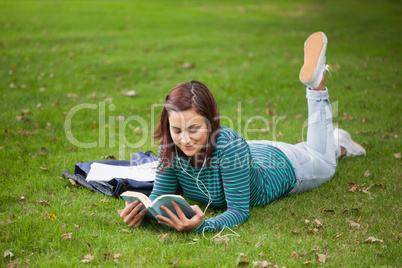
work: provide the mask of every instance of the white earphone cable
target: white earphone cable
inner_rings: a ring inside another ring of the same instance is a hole
[[[208,208],[212,202],[212,197],[204,183],[198,179],[205,165],[206,161],[206,156],[204,159],[203,164],[199,172],[196,177],[193,176],[186,171],[183,167],[181,163],[180,158],[177,151],[177,146],[175,146],[176,156],[177,159],[180,166],[185,173],[189,176],[196,180],[196,184],[198,188],[209,200],[204,212],[205,215]],[[240,235],[227,226],[225,225],[224,225],[221,231],[210,239],[213,239],[219,237],[222,232],[226,229],[228,229],[233,233],[231,234],[227,234],[223,236],[231,236],[240,237]],[[202,233],[203,237],[207,239],[204,233],[206,228],[217,229],[211,226],[205,226],[202,231]],[[203,191],[199,185],[200,181],[202,185],[206,192]]]
[[[176,153],[176,157],[180,166],[185,173],[189,176],[196,180],[196,184],[198,188],[209,200],[207,205],[204,211],[204,215],[205,214],[209,206],[212,202],[212,198],[208,190],[203,182],[198,179],[198,178],[204,167],[206,162],[206,156],[204,159],[203,164],[198,174],[197,173],[197,177],[195,177],[188,173],[183,167],[179,158],[177,150],[177,146],[175,146]],[[202,185],[206,192],[203,191],[199,185],[199,183],[200,181]]]

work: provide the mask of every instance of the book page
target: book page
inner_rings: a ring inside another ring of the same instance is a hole
[[[120,195],[126,202],[131,203],[137,200],[144,204],[146,206],[144,207],[149,207],[153,204],[152,203],[148,197],[144,194],[143,193],[130,191],[125,191],[127,192],[124,192]]]
[[[86,178],[87,181],[108,181],[114,178],[120,178],[131,179],[139,181],[154,181],[156,174],[156,168],[158,165],[158,161],[153,161],[155,162],[147,163],[142,165],[134,166],[118,166],[110,165],[99,163],[95,163],[91,164],[91,168]]]

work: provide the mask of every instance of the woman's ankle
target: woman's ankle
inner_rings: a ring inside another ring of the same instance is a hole
[[[341,146],[340,145],[341,151],[341,157],[342,157],[346,156],[347,152],[346,148],[345,148]]]
[[[321,82],[317,88],[311,90],[320,91],[325,91],[326,89],[325,85],[325,81],[324,74],[321,81]]]

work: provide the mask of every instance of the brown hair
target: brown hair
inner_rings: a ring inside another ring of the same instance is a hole
[[[176,148],[170,134],[170,127],[168,118],[169,114],[169,111],[185,111],[194,108],[197,113],[204,117],[206,123],[208,128],[208,137],[206,146],[202,150],[206,158],[211,154],[214,148],[219,130],[220,124],[219,109],[213,96],[207,86],[197,81],[192,81],[190,82],[182,83],[175,86],[166,97],[163,109],[160,116],[158,125],[153,134],[154,140],[160,140],[161,150],[159,154],[161,161],[158,167],[158,173],[163,173],[173,162],[173,153]],[[182,151],[178,148],[177,148],[180,152]]]

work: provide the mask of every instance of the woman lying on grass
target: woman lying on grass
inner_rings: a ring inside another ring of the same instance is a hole
[[[150,200],[165,194],[174,194],[180,184],[185,196],[192,200],[227,209],[224,213],[216,217],[205,220],[203,211],[197,206],[193,206],[196,215],[190,219],[185,217],[178,206],[174,203],[178,217],[166,208],[162,206],[170,218],[157,215],[158,222],[181,231],[212,231],[241,224],[248,220],[250,208],[254,206],[262,206],[284,195],[303,192],[318,186],[332,178],[336,170],[336,158],[365,154],[365,149],[351,139],[349,133],[340,129],[332,129],[332,114],[328,91],[325,85],[324,74],[328,69],[325,60],[327,39],[324,33],[318,32],[311,35],[304,44],[304,64],[300,73],[300,79],[307,87],[308,113],[308,126],[307,141],[293,145],[285,143],[262,140],[246,141],[233,130],[220,124],[218,107],[209,89],[201,83],[195,81],[180,84],[173,88],[166,98],[159,124],[154,134],[156,139],[160,141],[159,157],[161,159]],[[143,205],[136,201],[125,206],[120,216],[129,227],[140,226],[147,210],[139,212]]]

